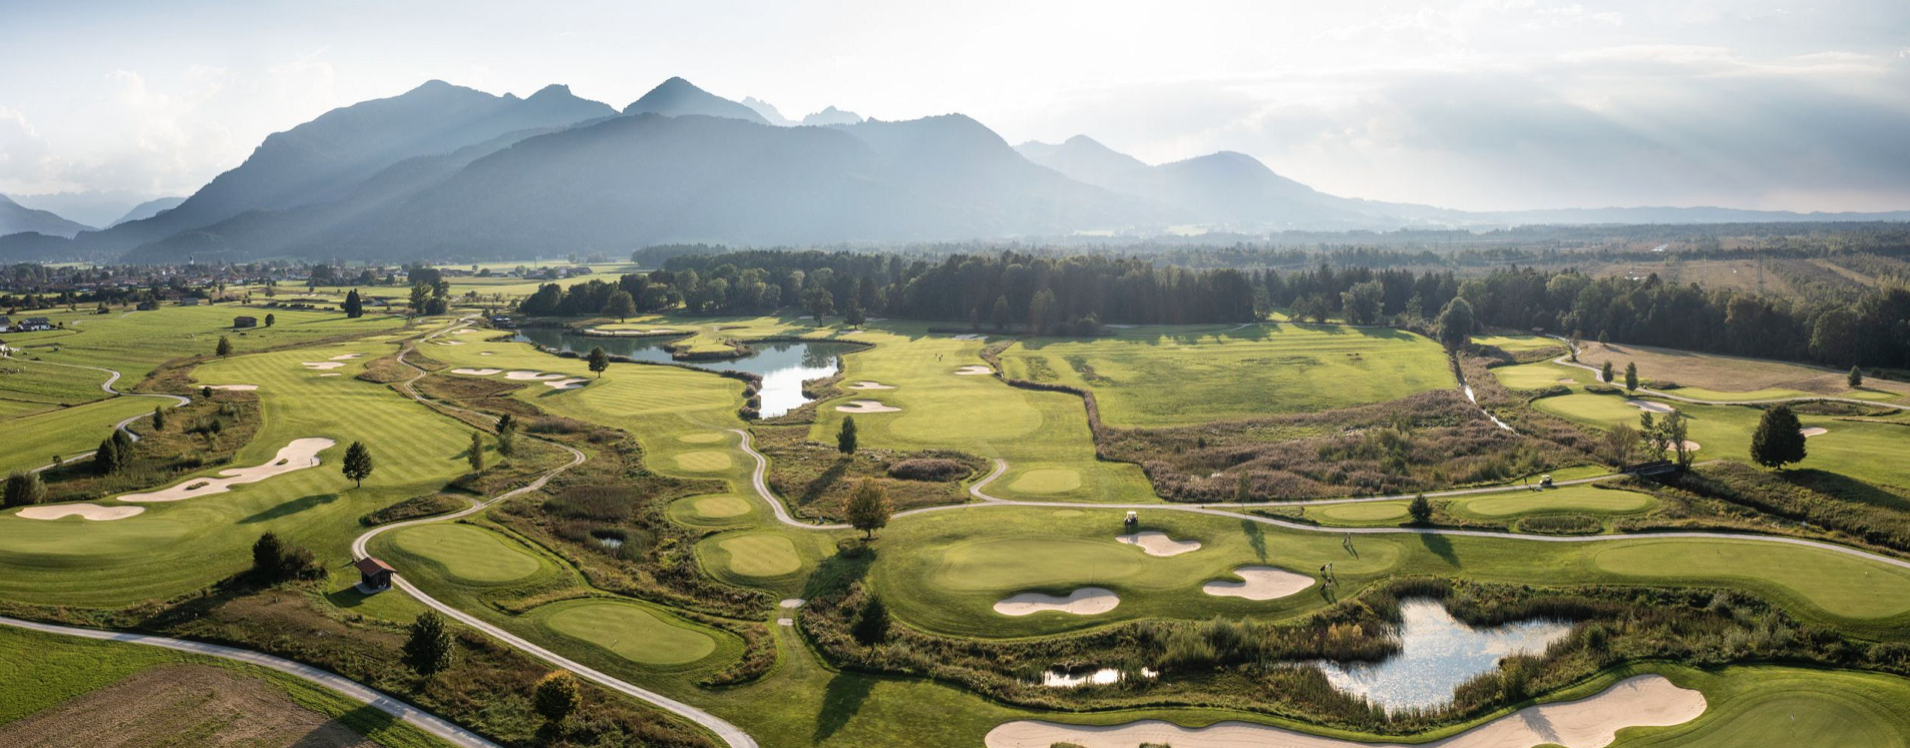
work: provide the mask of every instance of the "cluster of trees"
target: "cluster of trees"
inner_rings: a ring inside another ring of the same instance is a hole
[[[14,471],[7,478],[4,489],[4,493],[0,495],[0,507],[8,508],[38,504],[46,500],[47,490],[39,474],[34,472]]]
[[[325,578],[328,570],[319,563],[312,552],[305,548],[286,544],[273,533],[267,532],[262,535],[252,548],[253,562],[252,572],[256,578],[265,583],[272,584],[296,580]]]
[[[122,429],[114,428],[111,434],[100,443],[95,452],[91,462],[95,474],[102,476],[117,474],[124,471],[132,466],[134,458],[133,438]]]

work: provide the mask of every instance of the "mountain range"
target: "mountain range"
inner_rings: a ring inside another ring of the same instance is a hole
[[[1234,231],[1389,229],[1413,226],[1487,226],[1545,222],[1693,222],[1800,220],[1910,220],[1910,213],[1825,215],[1706,209],[1611,209],[1487,214],[1332,196],[1281,176],[1248,155],[1226,151],[1154,166],[1080,135],[1059,144],[1029,143],[1013,146],[972,118],[957,113],[898,122],[868,120],[833,106],[794,122],[760,99],[733,102],[673,77],[620,110],[552,84],[524,99],[430,81],[404,94],[343,107],[265,139],[247,159],[184,200],[145,205],[100,231],[0,199],[1,261],[77,258],[143,262],[232,261],[285,256],[364,259],[511,258],[579,252],[621,253],[652,244],[701,242],[740,245],[786,245],[1057,237],[1086,233],[1146,236],[1190,225]]]

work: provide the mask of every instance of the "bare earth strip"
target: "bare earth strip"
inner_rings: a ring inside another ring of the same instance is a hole
[[[1708,706],[1701,692],[1681,688],[1659,675],[1644,675],[1628,679],[1599,694],[1584,699],[1529,707],[1458,735],[1422,745],[1431,748],[1531,748],[1544,745],[1560,745],[1569,748],[1602,748],[1612,743],[1618,730],[1629,727],[1678,725],[1698,718]],[[1234,721],[1223,722],[1193,730],[1155,719],[1114,726],[1080,726],[1025,720],[1003,723],[985,737],[986,748],[1047,748],[1060,742],[1090,748],[1130,748],[1138,744],[1172,745],[1176,748],[1383,748],[1387,745],[1323,737],[1267,726]]]
[[[375,748],[376,744],[356,732],[292,701],[287,695],[265,681],[207,665],[161,665],[132,675],[102,689],[83,695],[0,728],[0,744],[15,748],[90,748],[125,745],[174,745],[183,740],[194,746],[226,747]]]

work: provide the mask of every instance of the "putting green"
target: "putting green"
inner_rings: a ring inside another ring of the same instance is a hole
[[[1135,575],[1152,559],[1112,540],[1044,539],[1015,538],[975,540],[953,544],[942,551],[939,562],[928,576],[928,581],[938,588],[960,591],[985,591],[1072,588],[1092,574],[1098,580],[1118,579]]]
[[[608,650],[625,659],[644,665],[674,666],[696,662],[710,655],[718,645],[711,636],[679,624],[666,621],[642,606],[612,602],[591,602],[563,607],[545,617],[545,624],[556,632]]]
[[[1777,583],[1835,616],[1870,620],[1904,613],[1904,600],[1910,600],[1910,575],[1874,563],[1803,547],[1757,542],[1709,540],[1700,544],[1678,539],[1640,541],[1595,552],[1594,565],[1600,569],[1629,576],[1683,579],[1718,578]]]
[[[492,533],[467,525],[439,523],[402,529],[393,533],[392,541],[405,552],[435,561],[444,566],[449,574],[463,581],[479,583],[501,583],[519,580],[535,574],[541,567],[537,559],[505,543]]]
[[[1060,493],[1075,490],[1081,486],[1081,475],[1077,470],[1056,468],[1046,468],[1026,471],[1009,485],[1016,491],[1033,494]]]
[[[726,566],[730,571],[743,576],[762,578],[784,576],[800,570],[802,565],[794,544],[785,536],[765,533],[752,533],[724,538],[716,542],[716,547],[728,555]]]
[[[753,507],[747,500],[734,496],[706,496],[688,500],[695,514],[701,517],[715,519],[734,517],[749,513]]]
[[[686,434],[678,437],[678,441],[691,444],[707,444],[720,443],[725,441],[728,435],[721,433],[709,432]]]
[[[677,464],[682,470],[697,472],[713,472],[729,469],[733,464],[733,460],[730,454],[722,451],[707,450],[682,453],[675,457]]]
[[[1408,514],[1407,502],[1368,502],[1331,505],[1322,506],[1318,511],[1323,518],[1345,522],[1373,522],[1406,518]]]
[[[1560,489],[1536,492],[1510,492],[1468,500],[1459,505],[1464,512],[1487,517],[1499,517],[1535,513],[1576,511],[1617,514],[1643,511],[1656,505],[1656,500],[1649,495],[1630,491],[1601,489],[1588,486],[1571,486]]]

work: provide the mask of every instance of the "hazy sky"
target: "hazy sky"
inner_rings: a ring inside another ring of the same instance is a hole
[[[620,108],[666,77],[680,75],[721,96],[764,98],[794,118],[831,104],[888,120],[960,111],[987,123],[1011,142],[1085,134],[1154,163],[1225,149],[1250,153],[1281,173],[1335,194],[1476,209],[1663,204],[1833,210],[1910,209],[1910,1],[1662,0],[1612,3],[1497,0],[1474,2],[897,2],[364,2],[136,2],[0,0],[0,194],[100,188],[183,195],[243,160],[263,137],[355,101],[398,94],[432,77],[489,91],[525,95],[553,81]]]

